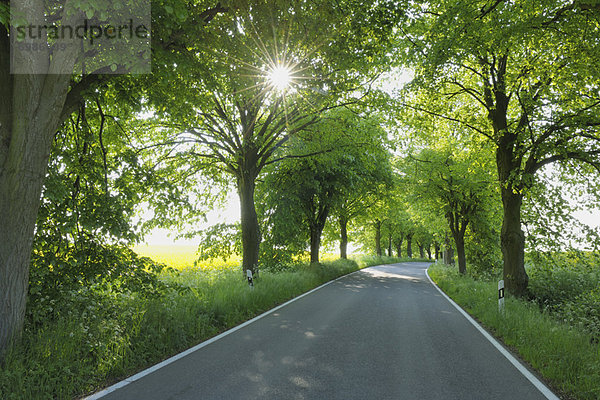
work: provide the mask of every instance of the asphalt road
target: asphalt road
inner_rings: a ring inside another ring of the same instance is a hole
[[[547,399],[446,300],[428,280],[425,274],[426,263],[404,263],[369,268],[342,278],[170,364],[104,396],[102,400],[231,399],[461,399],[511,399]]]

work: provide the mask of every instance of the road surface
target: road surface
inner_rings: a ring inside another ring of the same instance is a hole
[[[270,399],[439,399],[447,400],[487,399],[546,399],[455,307],[438,292],[425,275],[427,263],[404,263],[369,268],[347,276],[305,296],[182,358],[99,398],[106,400]]]

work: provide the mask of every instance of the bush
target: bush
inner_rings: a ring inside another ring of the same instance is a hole
[[[60,316],[78,314],[81,307],[85,308],[90,296],[96,296],[99,292],[128,294],[135,293],[145,297],[157,297],[163,288],[157,276],[165,266],[157,263],[146,257],[141,257],[127,247],[116,245],[105,245],[86,240],[59,251],[53,246],[37,245],[32,255],[29,282],[27,321],[34,325],[49,321]]]
[[[360,268],[385,264],[391,264],[405,262],[433,262],[433,260],[422,258],[395,257],[385,256],[365,255],[367,256],[359,256],[356,260]]]
[[[600,334],[600,275],[597,265],[591,263],[598,259],[593,254],[577,253],[572,252],[538,256],[532,260],[532,265],[529,271],[530,279],[529,289],[533,300],[543,309],[551,313],[554,317],[571,325],[581,327],[599,338]]]
[[[359,264],[352,260],[326,261],[318,265],[303,264],[281,272],[263,271],[253,290],[249,288],[236,265],[226,265],[219,268],[195,267],[189,266],[180,271],[164,267],[159,275],[147,261],[128,252],[111,253],[115,248],[97,248],[85,258],[89,264],[77,264],[75,253],[56,269],[40,263],[44,256],[38,253],[36,269],[32,277],[37,288],[33,295],[40,304],[34,305],[22,342],[12,350],[0,368],[0,400],[27,399],[69,398],[91,392],[177,353],[332,279],[359,269]],[[84,265],[111,273],[98,275],[79,270]],[[53,284],[45,287],[39,282],[45,275]],[[384,263],[382,259],[369,258],[369,265]],[[134,265],[129,274],[124,267],[128,259]],[[117,263],[103,266],[90,263],[102,261]],[[76,273],[78,279],[71,279],[67,271]],[[63,293],[57,293],[60,288],[67,288]],[[87,287],[80,282],[89,282]]]

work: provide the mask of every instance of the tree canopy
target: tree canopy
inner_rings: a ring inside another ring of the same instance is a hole
[[[501,239],[504,262],[504,276],[509,293],[525,295],[528,281],[524,266],[524,236],[521,226],[521,209],[524,195],[530,188],[535,174],[546,164],[574,160],[598,167],[600,153],[598,128],[599,82],[598,60],[600,55],[597,43],[599,8],[590,1],[546,1],[533,3],[507,2],[433,1],[414,8],[408,19],[402,37],[407,48],[406,59],[415,69],[416,76],[405,102],[407,106],[437,118],[441,118],[464,126],[489,140],[495,147],[496,165],[504,212]]]
[[[362,242],[369,251],[399,255],[432,257],[431,250],[456,248],[459,271],[490,269],[501,251],[507,291],[520,297],[527,294],[528,278],[525,268],[526,237],[547,248],[567,223],[568,203],[557,195],[561,185],[599,205],[597,174],[600,170],[600,6],[593,0],[543,0],[535,2],[473,0],[390,1],[190,1],[151,1],[151,22],[143,19],[145,5],[95,1],[50,5],[41,0],[22,3],[0,1],[0,357],[23,332],[27,302],[49,288],[58,296],[60,285],[108,284],[114,276],[145,288],[157,266],[132,254],[128,248],[153,227],[195,225],[234,188],[240,198],[240,224],[219,224],[201,233],[203,257],[242,256],[242,269],[253,273],[285,252],[290,260],[309,249],[312,263],[317,264],[324,228],[331,226],[326,237],[340,241],[340,257],[347,257],[349,241]],[[66,27],[83,20],[106,25],[128,14],[139,14],[138,24],[151,24],[151,30],[133,40],[92,46],[93,31],[80,38],[58,38],[47,27],[35,43],[40,52],[30,52],[20,33],[28,23]],[[414,79],[403,87],[382,89],[390,71],[410,70]],[[134,211],[146,208],[154,217],[141,223]],[[598,235],[588,228],[586,240],[595,245]],[[127,262],[135,273],[127,275]]]

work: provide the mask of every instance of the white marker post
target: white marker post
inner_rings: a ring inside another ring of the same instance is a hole
[[[498,283],[498,308],[500,313],[504,314],[504,280],[500,280]]]
[[[253,288],[253,278],[252,271],[250,270],[246,270],[247,275],[248,283],[251,288]]]

